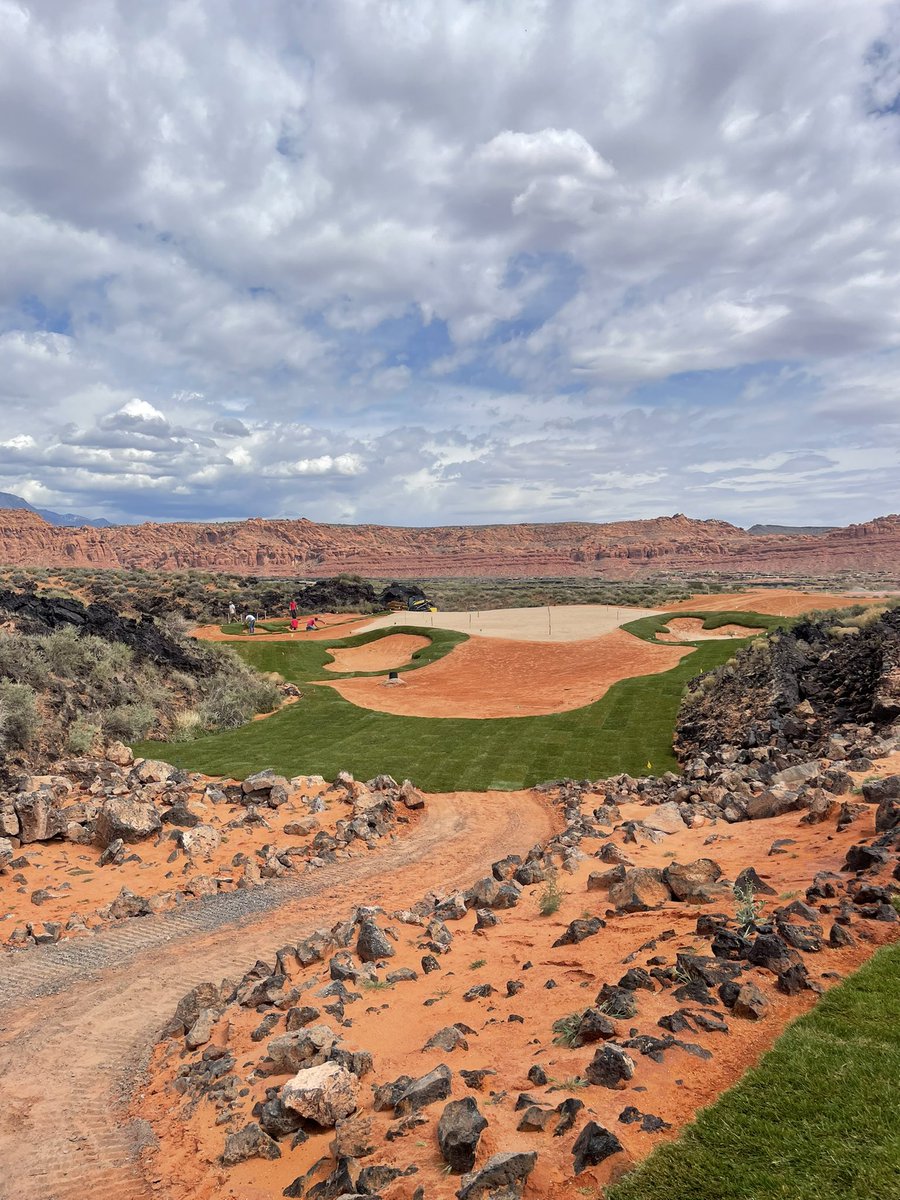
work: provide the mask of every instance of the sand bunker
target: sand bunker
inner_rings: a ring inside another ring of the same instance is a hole
[[[657,614],[659,610],[607,605],[571,605],[534,608],[516,608],[487,610],[478,612],[450,611],[431,613],[398,612],[381,617],[361,626],[360,631],[398,626],[422,626],[453,630],[475,636],[538,642],[571,642],[600,636],[636,619]]]
[[[406,716],[492,718],[549,714],[581,707],[601,698],[613,684],[630,677],[663,672],[675,667],[689,651],[650,644],[619,629],[589,641],[548,644],[474,637],[456,647],[450,655],[426,667],[405,674],[405,688],[385,688],[382,679],[350,679],[329,684],[351,702],[365,708]]]
[[[745,591],[713,595],[699,594],[684,601],[668,604],[666,611],[688,610],[717,611],[729,610],[755,612],[771,615],[796,616],[812,610],[854,606],[862,602],[871,602],[871,598],[858,595],[808,592],[792,589],[758,588]]]
[[[764,629],[732,624],[723,625],[713,629],[705,629],[701,618],[676,618],[668,622],[668,629],[656,633],[656,641],[671,642],[710,640],[722,640],[732,638],[744,638],[764,633]]]
[[[364,645],[330,651],[335,661],[325,665],[325,670],[336,672],[374,671],[389,670],[408,664],[415,652],[430,645],[429,638],[415,635],[394,634]]]

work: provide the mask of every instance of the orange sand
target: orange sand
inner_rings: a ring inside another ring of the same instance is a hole
[[[553,1044],[552,1021],[588,1006],[602,983],[617,981],[629,963],[646,968],[655,954],[672,964],[679,949],[708,954],[708,941],[695,935],[696,916],[703,910],[733,910],[733,903],[702,907],[671,902],[654,912],[609,916],[607,894],[585,890],[588,872],[606,868],[591,857],[571,875],[561,874],[562,904],[556,915],[544,918],[537,912],[543,885],[527,889],[518,907],[501,913],[501,925],[480,934],[473,931],[474,913],[450,925],[455,940],[438,973],[368,994],[347,1009],[353,1027],[342,1029],[323,1014],[351,1049],[368,1049],[374,1056],[374,1071],[360,1086],[361,1111],[373,1120],[377,1151],[363,1163],[416,1164],[420,1172],[385,1189],[386,1200],[407,1200],[419,1184],[433,1200],[451,1200],[460,1180],[444,1173],[434,1134],[443,1102],[423,1110],[428,1123],[398,1142],[383,1141],[392,1114],[371,1112],[371,1086],[405,1074],[420,1075],[445,1061],[453,1072],[452,1099],[473,1095],[490,1124],[481,1141],[476,1166],[498,1151],[538,1150],[538,1163],[524,1194],[526,1199],[570,1200],[583,1186],[595,1194],[630,1161],[642,1159],[660,1141],[674,1138],[685,1123],[739,1078],[769,1048],[788,1023],[816,1003],[810,990],[790,999],[775,991],[773,975],[757,967],[740,978],[756,983],[771,1001],[769,1015],[758,1023],[738,1019],[719,1007],[730,1033],[684,1032],[681,1039],[710,1049],[713,1059],[702,1061],[675,1047],[666,1051],[662,1065],[634,1051],[635,1079],[617,1092],[592,1085],[574,1090],[563,1082],[582,1075],[597,1046],[571,1049]],[[216,1163],[228,1131],[242,1127],[267,1086],[283,1084],[286,1075],[254,1081],[234,1120],[224,1127],[214,1125],[215,1107],[202,1101],[193,1112],[169,1087],[182,1060],[180,1040],[155,1050],[151,1080],[136,1113],[151,1122],[163,1148],[148,1161],[154,1176],[161,1175],[165,1196],[206,1200],[270,1200],[329,1151],[332,1132],[315,1135],[294,1151],[284,1139],[280,1160],[253,1160],[226,1170]],[[638,866],[659,866],[713,856],[728,879],[752,864],[777,895],[765,898],[768,911],[802,894],[818,870],[838,870],[849,845],[873,834],[872,810],[839,834],[833,824],[800,825],[798,812],[766,822],[707,825],[667,837],[660,844],[625,845],[621,830],[612,837]],[[878,946],[898,937],[897,927],[858,919],[853,925],[857,946],[802,956],[812,978],[827,988],[861,965]],[[563,1138],[517,1130],[516,1096],[522,1090],[551,1108],[571,1094],[584,1102],[573,1130]],[[571,1145],[589,1118],[614,1131],[627,1151],[571,1181]],[[214,1032],[214,1043],[228,1045],[243,1081],[266,1050],[249,1039],[260,1015],[231,1007]],[[638,1017],[617,1021],[620,1040],[632,1029],[664,1037],[656,1021],[679,1007],[699,1007],[676,999],[671,990],[637,991]],[[607,928],[578,945],[553,949],[552,944],[573,918],[597,914],[607,918]],[[405,965],[419,971],[419,930],[383,918],[400,936],[389,970]],[[469,1024],[468,1050],[422,1050],[430,1035],[455,1021]],[[664,1118],[672,1130],[652,1136],[616,1119],[628,1103]],[[481,1093],[468,1091],[458,1073],[460,1069],[492,1068]],[[498,990],[492,997],[465,1003],[461,995],[475,983],[490,983]],[[538,1062],[552,1081],[546,1088],[529,1084],[526,1072]],[[766,849],[778,838],[794,839],[785,854],[767,858]],[[308,1003],[329,976],[308,970],[293,981],[318,979]],[[623,819],[639,819],[648,810],[631,803],[622,806]],[[510,999],[505,994],[507,979],[523,980],[525,991]],[[668,929],[676,936],[635,951]],[[509,1014],[521,1014],[523,1023],[510,1024]]]
[[[371,671],[388,670],[408,664],[415,652],[430,645],[430,640],[426,637],[414,635],[394,634],[364,645],[330,651],[335,662],[324,665],[326,670],[337,672]]]
[[[630,677],[663,672],[672,668],[690,651],[653,645],[619,629],[597,638],[579,642],[520,642],[496,638],[473,637],[457,646],[449,655],[428,666],[405,674],[403,687],[385,687],[382,679],[341,680],[330,684],[348,700],[362,707],[405,716],[491,718],[548,714],[581,707],[601,698],[614,683]]]
[[[309,818],[308,809],[296,798],[276,809],[260,809],[266,823],[228,827],[242,818],[246,810],[238,805],[204,803],[199,792],[189,799],[190,807],[223,836],[208,860],[199,855],[190,860],[181,852],[171,864],[167,861],[175,845],[167,836],[175,827],[164,825],[161,840],[150,839],[127,847],[128,855],[136,855],[139,861],[99,867],[100,847],[60,841],[28,843],[16,851],[16,858],[25,857],[29,865],[0,874],[0,945],[7,940],[15,928],[27,922],[55,922],[64,925],[76,913],[91,929],[103,923],[96,912],[112,902],[123,887],[146,899],[179,890],[193,898],[192,880],[202,889],[206,879],[215,881],[211,891],[233,891],[242,877],[242,867],[233,867],[231,860],[239,850],[261,865],[255,852],[268,844],[283,849],[308,845],[319,829],[332,830],[338,820],[347,819],[351,806],[339,794],[326,792],[327,785],[312,785],[303,789],[303,796],[324,795],[326,810],[314,816],[318,826],[307,835],[285,835],[284,825]],[[50,890],[53,897],[36,905],[30,897],[42,889]]]
[[[844,593],[824,593],[808,592],[792,589],[758,588],[740,592],[715,595],[699,594],[683,601],[672,603],[666,611],[692,610],[711,611],[729,610],[755,612],[772,615],[797,616],[809,611],[842,607],[850,607],[857,604],[873,602],[871,596],[861,596]]]

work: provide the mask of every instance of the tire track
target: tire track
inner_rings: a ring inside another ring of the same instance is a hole
[[[139,1152],[153,1140],[150,1131],[127,1115],[127,1101],[141,1078],[155,1036],[185,992],[203,980],[242,974],[258,957],[270,959],[279,947],[343,917],[358,903],[382,903],[391,909],[411,904],[438,881],[442,888],[466,885],[485,872],[491,862],[510,852],[523,852],[550,835],[555,825],[553,814],[536,793],[489,793],[432,796],[422,819],[410,833],[366,855],[307,874],[297,882],[210,897],[160,916],[134,919],[94,936],[0,957],[0,1074],[4,1097],[0,1110],[0,1196],[5,1200],[137,1200],[165,1195],[140,1171]]]

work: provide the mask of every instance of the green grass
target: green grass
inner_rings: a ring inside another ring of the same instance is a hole
[[[605,1190],[608,1200],[896,1200],[900,1195],[900,1106],[897,1101],[900,1067],[900,944],[882,949],[865,967],[826,995],[812,1011],[794,1023],[755,1068],[689,1125],[678,1141],[661,1147],[623,1181]]]
[[[318,680],[386,675],[386,670],[366,672],[338,672],[325,670],[325,665],[335,660],[330,650],[358,647],[397,634],[409,634],[428,639],[429,645],[414,652],[409,663],[397,667],[397,671],[408,671],[430,664],[445,656],[457,645],[469,639],[466,634],[440,629],[397,626],[324,641],[285,641],[235,642],[231,647],[253,667],[262,672],[277,672],[290,682],[301,683]]]
[[[747,611],[732,610],[723,612],[693,611],[670,612],[643,618],[624,624],[621,628],[645,641],[661,644],[699,644],[686,637],[682,643],[658,643],[657,634],[666,630],[670,621],[679,618],[692,618],[702,620],[704,630],[714,630],[730,624],[767,631],[777,628],[784,628],[792,623],[792,618],[763,614]],[[743,643],[744,639],[734,639]]]
[[[624,771],[634,775],[658,774],[677,767],[672,751],[672,733],[683,689],[691,678],[726,661],[747,639],[703,643],[671,671],[622,681],[592,705],[554,715],[496,719],[434,719],[391,715],[360,708],[326,687],[305,686],[302,700],[270,717],[235,730],[180,744],[145,742],[135,747],[136,752],[208,774],[243,777],[267,765],[286,775],[319,774],[331,779],[344,768],[363,780],[381,772],[409,778],[427,791],[517,789],[558,777],[601,778]],[[301,682],[314,669],[306,655],[322,654],[328,643],[306,643],[302,648],[291,643],[240,643],[240,652],[262,670],[277,670]],[[448,644],[436,638],[422,656]],[[448,631],[415,629],[430,636]]]

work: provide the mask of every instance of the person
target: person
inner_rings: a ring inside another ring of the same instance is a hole
[[[298,621],[296,613],[290,618],[290,627],[292,632],[296,632],[298,628]]]
[[[306,632],[314,631],[320,627],[319,619],[316,616],[312,616],[307,620],[306,627]]]
[[[292,598],[289,605],[289,612],[292,619],[296,617],[297,613],[297,607],[296,600]]]
[[[236,620],[236,616],[237,612],[235,603],[231,602],[228,609],[229,621],[230,623],[234,623]]]
[[[253,635],[255,631],[256,616],[249,612],[245,618],[245,623],[248,629],[249,634]]]

